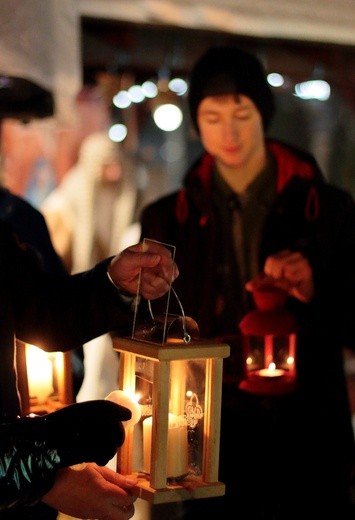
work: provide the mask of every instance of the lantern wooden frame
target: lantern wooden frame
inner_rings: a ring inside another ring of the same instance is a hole
[[[222,378],[223,358],[229,357],[230,347],[225,344],[217,344],[195,341],[188,344],[160,344],[133,339],[117,337],[113,339],[113,348],[120,353],[119,389],[131,395],[135,394],[136,376],[136,356],[154,361],[154,372],[153,379],[151,468],[150,475],[137,474],[138,483],[135,489],[137,496],[153,503],[164,503],[199,498],[222,496],[226,490],[224,484],[218,481],[221,403],[222,391]],[[203,434],[202,475],[198,480],[169,485],[167,478],[167,451],[169,400],[169,386],[172,362],[179,360],[205,360],[205,392]],[[133,426],[126,430],[126,440],[117,453],[117,471],[124,474],[132,474],[133,448]]]

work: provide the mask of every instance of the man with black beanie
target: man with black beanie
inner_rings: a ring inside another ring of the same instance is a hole
[[[240,50],[236,51],[235,47],[224,47],[222,51],[220,47],[211,47],[196,64],[191,73],[189,83],[188,100],[191,118],[196,130],[200,131],[197,120],[197,112],[200,102],[206,97],[226,94],[230,93],[243,94],[253,100],[262,118],[263,125],[266,131],[269,125],[275,110],[273,95],[265,77],[265,72],[259,60],[255,57]]]
[[[266,133],[275,110],[274,98],[263,65],[255,56],[235,47],[216,46],[209,49],[201,56],[191,71],[188,98],[192,122],[205,150],[187,172],[181,189],[154,202],[145,208],[141,216],[142,236],[175,245],[180,275],[174,286],[186,313],[198,322],[201,337],[230,343],[232,355],[224,361],[219,477],[226,485],[226,494],[222,497],[184,502],[184,519],[227,517],[232,514],[239,520],[334,520],[347,520],[354,517],[350,496],[352,470],[354,466],[354,441],[342,357],[343,347],[355,348],[354,340],[355,204],[349,193],[327,183],[314,158],[309,154],[284,143],[267,138]],[[267,284],[274,290],[282,290],[287,297],[286,306],[297,322],[296,384],[275,395],[263,390],[256,392],[242,386],[245,370],[240,322],[255,307],[250,291]]]

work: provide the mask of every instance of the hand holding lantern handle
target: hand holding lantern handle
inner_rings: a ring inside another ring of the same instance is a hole
[[[127,248],[113,258],[108,269],[108,275],[111,281],[121,290],[135,296],[139,286],[139,291],[142,296],[147,299],[156,299],[162,296],[170,290],[171,284],[177,277],[179,273],[178,268],[172,257],[168,248],[158,242],[150,241],[149,248],[143,243],[137,244]]]
[[[304,303],[309,303],[312,299],[314,295],[314,282],[312,268],[307,258],[300,252],[288,250],[283,250],[275,254],[269,256],[266,260],[264,266],[264,272],[252,280],[248,281],[245,287],[248,291],[262,290],[273,287],[284,291],[290,296],[292,296]]]

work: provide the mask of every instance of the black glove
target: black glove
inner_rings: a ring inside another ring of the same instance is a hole
[[[105,465],[115,454],[117,450],[124,442],[125,434],[122,422],[131,418],[131,410],[110,401],[102,400],[95,400],[86,402],[74,404],[43,416],[22,417],[0,425],[0,510],[9,507],[20,504],[31,504],[38,500],[52,487],[57,469],[84,462],[94,462],[100,465]]]
[[[44,442],[47,447],[57,451],[60,461],[60,466],[64,467],[84,462],[95,462],[99,465],[105,465],[115,454],[118,448],[124,443],[125,433],[122,421],[131,419],[131,411],[115,403],[104,400],[93,400],[67,406],[59,410],[40,417],[27,417],[20,419],[18,424],[22,423],[23,427],[27,430],[26,435],[27,439],[31,438],[37,443]]]

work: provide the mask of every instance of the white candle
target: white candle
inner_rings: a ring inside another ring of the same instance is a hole
[[[167,477],[177,477],[186,474],[188,470],[188,452],[187,431],[187,427],[185,419],[174,414],[169,413],[168,424],[167,460]],[[148,417],[143,422],[143,469],[145,473],[150,473],[151,457],[152,429],[152,417]]]
[[[277,369],[275,363],[270,363],[268,367],[257,371],[257,374],[262,377],[267,377],[271,378],[280,377],[284,375],[285,371],[282,369]]]
[[[132,414],[131,419],[122,422],[125,429],[126,429],[136,424],[140,420],[141,416],[141,409],[140,405],[136,402],[135,398],[130,396],[125,391],[119,390],[115,390],[108,395],[105,399],[125,407],[129,409]]]

